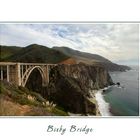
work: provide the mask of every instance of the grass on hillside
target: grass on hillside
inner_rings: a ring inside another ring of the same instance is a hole
[[[15,86],[6,82],[0,82],[0,115],[3,116],[20,116],[18,115],[27,116],[68,116],[68,115],[64,110],[60,110],[57,106],[50,105],[46,99],[45,99],[38,93],[30,91],[26,88],[20,87]]]

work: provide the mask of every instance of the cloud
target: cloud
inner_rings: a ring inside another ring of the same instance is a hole
[[[101,55],[115,62],[127,61],[138,60],[139,38],[139,25],[137,24],[0,24],[0,44],[21,46],[23,47],[33,43],[35,43],[48,46],[48,47],[59,46],[65,46],[82,51]]]

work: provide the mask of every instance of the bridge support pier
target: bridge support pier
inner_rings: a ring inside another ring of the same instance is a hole
[[[20,68],[20,64],[18,63],[14,65],[8,65],[10,66],[6,68],[8,68],[7,71],[7,81],[12,83],[19,86],[21,85],[21,79]],[[9,81],[8,80],[9,78]]]
[[[3,74],[3,67],[1,65],[1,72],[0,70],[1,74],[1,80],[5,79],[2,77],[4,77]]]
[[[18,86],[22,85],[21,84],[21,74],[20,65],[21,64],[17,63],[16,68],[16,75],[17,73],[16,77],[17,77],[16,81]]]
[[[7,71],[6,69],[7,73],[7,80],[9,83],[9,65],[7,65]]]

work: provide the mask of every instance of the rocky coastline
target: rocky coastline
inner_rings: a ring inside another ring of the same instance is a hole
[[[110,76],[107,71],[103,67],[97,66],[91,66],[83,64],[65,65],[62,64],[55,67],[51,69],[49,77],[50,77],[50,81],[48,87],[48,97],[49,101],[54,103],[62,107],[65,111],[70,112],[77,114],[88,115],[100,115],[97,102],[95,96],[89,91],[94,90],[98,90],[100,89],[114,84]]]

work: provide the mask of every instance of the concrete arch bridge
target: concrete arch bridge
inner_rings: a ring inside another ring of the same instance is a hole
[[[49,82],[49,75],[50,69],[56,66],[58,64],[51,64],[35,63],[24,63],[4,62],[0,62],[0,80],[6,80],[8,82],[12,83],[16,85],[25,87],[26,84],[28,80],[31,73],[36,69],[39,71],[42,78],[42,86],[47,86]]]

